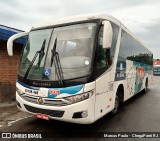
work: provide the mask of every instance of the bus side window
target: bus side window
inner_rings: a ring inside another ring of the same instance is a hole
[[[99,76],[107,70],[111,64],[110,55],[110,49],[104,49],[103,46],[103,25],[100,30],[98,42],[98,49],[96,62],[95,67],[96,71],[95,69],[95,77],[98,77]]]

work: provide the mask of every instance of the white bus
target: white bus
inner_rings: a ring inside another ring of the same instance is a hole
[[[52,119],[81,124],[89,124],[94,122],[110,112],[115,113],[118,111],[120,103],[125,101],[141,91],[147,89],[149,81],[153,74],[153,55],[120,21],[110,16],[97,14],[98,15],[86,15],[73,17],[63,20],[55,21],[33,27],[30,31],[14,35],[9,39],[7,45],[8,53],[11,57],[13,54],[13,41],[23,36],[27,36],[27,41],[22,52],[18,72],[18,79],[16,85],[16,93],[17,107],[21,110],[36,115],[36,117],[48,120]]]

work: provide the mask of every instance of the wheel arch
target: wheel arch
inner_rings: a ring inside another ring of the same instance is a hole
[[[116,94],[120,99],[121,104],[124,100],[124,85],[123,84],[119,84],[116,91]]]

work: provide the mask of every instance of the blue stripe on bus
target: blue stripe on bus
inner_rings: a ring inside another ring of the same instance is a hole
[[[58,91],[60,95],[61,94],[70,94],[70,95],[78,93],[84,86],[83,83],[82,85],[78,85],[69,87],[61,88],[48,88],[48,98],[54,98],[58,95],[56,94],[53,93],[53,94],[49,92],[53,91],[51,92],[56,91]],[[30,89],[39,90],[40,88],[41,87],[36,87],[30,86],[26,84],[24,84],[24,83],[17,80],[17,84],[18,83],[26,88]]]
[[[24,83],[17,80],[17,84],[18,83],[23,86],[27,88],[32,89],[39,90],[40,88],[41,87],[36,87],[30,86],[26,84],[24,84]]]
[[[48,93],[48,97],[50,98],[54,98],[58,95],[53,93],[52,92],[56,91],[54,92],[59,92],[59,94],[70,94],[70,95],[78,93],[83,87],[85,85],[75,85],[77,86],[73,86],[64,88],[49,88]]]

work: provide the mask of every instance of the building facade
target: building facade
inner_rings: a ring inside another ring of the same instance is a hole
[[[159,75],[160,77],[160,59],[155,59],[153,62],[153,74],[155,75]]]
[[[8,27],[1,25],[0,26],[0,101],[6,100],[9,97],[13,98],[15,94],[15,87],[17,76],[17,72],[20,58],[22,47],[23,49],[23,45],[25,41],[25,39],[23,38],[18,40],[14,43],[13,54],[14,54],[12,57],[8,56],[7,49],[7,41],[9,38],[11,36],[17,33],[21,32],[23,31],[19,30]]]

